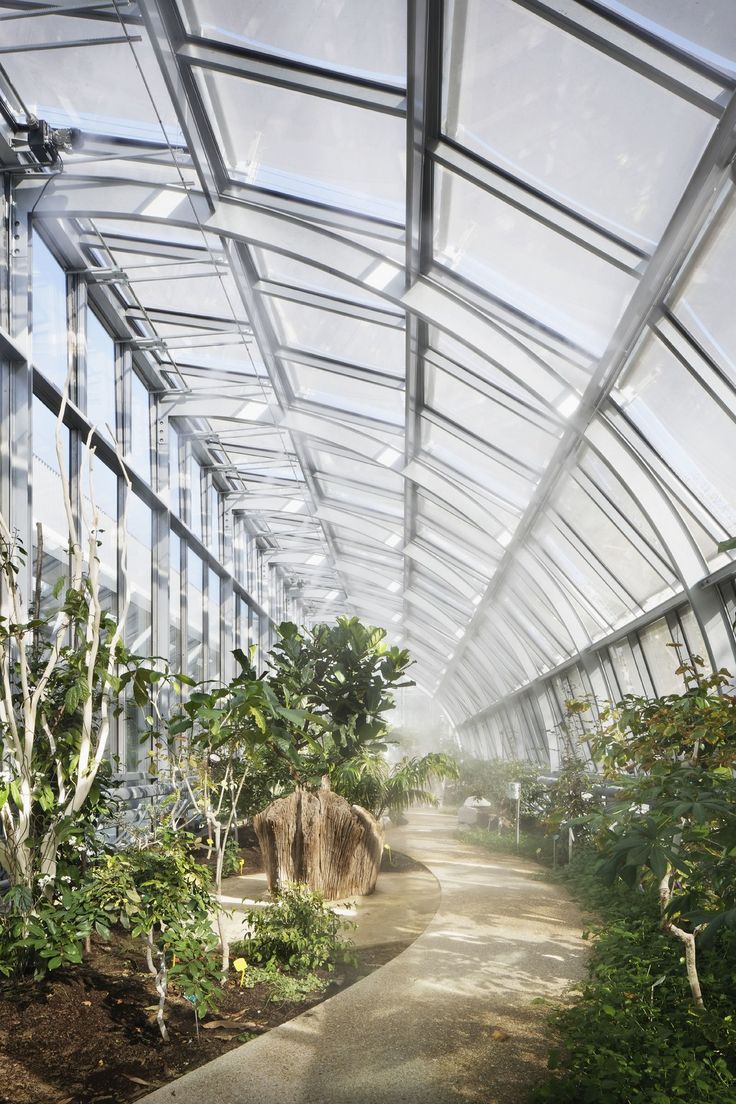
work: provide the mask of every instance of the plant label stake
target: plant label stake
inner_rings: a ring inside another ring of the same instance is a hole
[[[194,995],[185,995],[185,999],[192,1004],[194,1013],[195,1021],[195,1025],[196,1037],[198,1041],[200,1033],[199,1031],[198,1014],[196,1006],[197,997]]]
[[[520,808],[521,786],[521,782],[511,782],[507,784],[507,796],[508,800],[516,802],[516,846],[518,851],[520,842]]]

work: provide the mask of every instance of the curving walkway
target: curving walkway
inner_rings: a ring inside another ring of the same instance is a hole
[[[533,864],[505,856],[494,856],[454,840],[455,817],[438,812],[414,811],[407,827],[390,832],[389,843],[426,864],[440,884],[441,896],[436,913],[414,943],[386,965],[319,1006],[145,1097],[147,1104],[460,1104],[523,1104],[530,1084],[544,1071],[547,1049],[545,1020],[550,1007],[584,971],[586,947],[580,936],[582,918],[563,890],[542,880]]]

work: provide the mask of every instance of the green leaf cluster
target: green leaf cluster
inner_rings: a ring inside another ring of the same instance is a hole
[[[246,939],[233,947],[234,953],[241,955],[250,963],[260,966],[279,968],[298,975],[308,974],[318,969],[332,970],[336,962],[348,961],[351,957],[351,943],[341,937],[340,932],[355,926],[352,922],[340,917],[326,905],[321,895],[311,890],[307,885],[286,883],[271,895],[271,902],[264,906],[252,909],[245,913],[245,922],[249,930]]]

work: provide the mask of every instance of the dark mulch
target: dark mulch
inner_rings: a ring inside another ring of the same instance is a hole
[[[337,969],[325,991],[301,1002],[278,1005],[269,1001],[267,987],[240,988],[235,980],[225,986],[220,1010],[202,1022],[197,1036],[192,1006],[171,988],[165,1016],[172,1041],[163,1044],[154,1018],[158,1000],[153,981],[146,969],[141,945],[122,932],[115,932],[109,944],[96,939],[82,967],[57,971],[41,982],[4,983],[0,988],[0,1104],[125,1104],[264,1032],[292,1018],[385,964],[412,941],[394,942],[361,949],[358,964]],[[384,874],[421,867],[396,851],[384,860]],[[246,846],[242,852],[252,873],[260,860]]]

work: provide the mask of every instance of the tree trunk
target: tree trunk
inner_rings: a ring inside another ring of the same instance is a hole
[[[317,794],[298,789],[289,796],[278,799],[252,819],[263,857],[269,885],[272,892],[283,882],[304,882],[330,900],[373,893],[382,857],[384,839],[382,826],[370,813],[358,806],[352,806],[343,798],[323,787]]]

